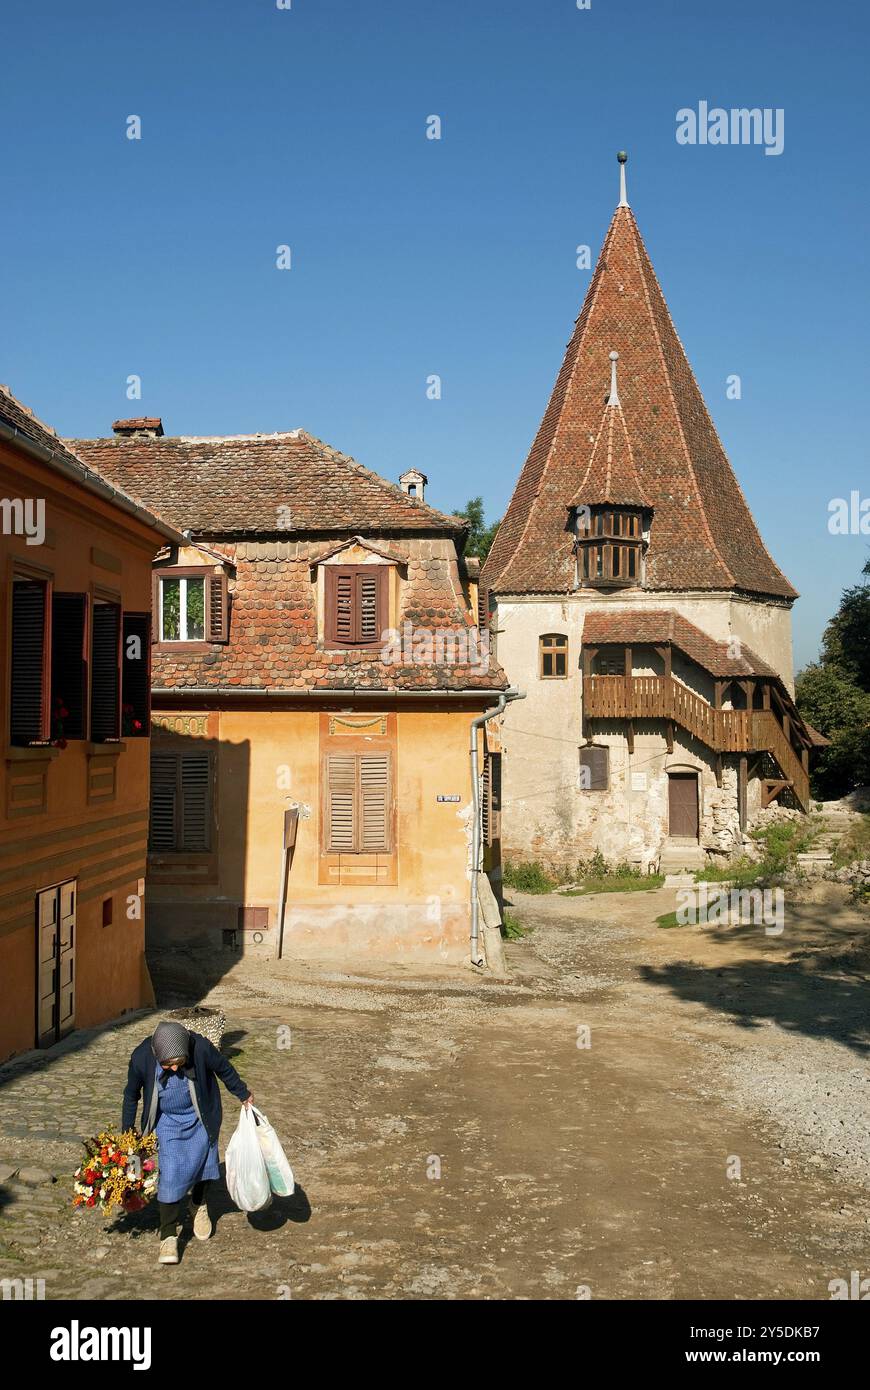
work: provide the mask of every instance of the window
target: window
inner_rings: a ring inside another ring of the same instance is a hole
[[[124,737],[147,737],[150,731],[150,615],[137,613],[123,613],[122,677],[122,732]]]
[[[599,675],[624,677],[626,673],[625,648],[611,647],[599,650],[594,659],[594,674]]]
[[[391,756],[389,752],[365,754],[328,754],[325,759],[325,820],[326,850],[332,853],[349,854],[386,853],[392,850]]]
[[[632,585],[640,582],[643,535],[641,512],[636,511],[594,508],[587,524],[577,531],[581,580],[588,585]]]
[[[51,737],[62,744],[69,740],[83,739],[86,733],[87,686],[87,599],[85,594],[71,593],[54,593],[52,599],[51,717]]]
[[[381,565],[366,565],[343,567],[328,565],[325,569],[325,636],[328,643],[343,646],[377,646],[387,625],[387,583],[388,567]]]
[[[209,751],[181,753],[154,751],[151,756],[151,799],[149,849],[154,852],[175,852],[204,853],[210,851],[212,834],[212,798],[211,793],[213,756]]]
[[[588,745],[581,748],[579,759],[580,764],[579,779],[580,789],[590,791],[603,791],[608,789],[609,783],[609,747]]]
[[[568,640],[566,636],[557,634],[545,634],[539,640],[539,673],[541,678],[567,678]]]
[[[155,572],[155,625],[158,641],[183,643],[224,642],[228,640],[229,601],[226,574],[202,570],[180,569]]]
[[[49,737],[48,678],[49,583],[15,574],[12,589],[10,704],[10,739],[13,744],[25,745],[47,741]]]
[[[120,739],[120,666],[121,610],[116,602],[96,598],[93,603],[91,649],[91,702],[90,737],[93,742],[105,742]]]

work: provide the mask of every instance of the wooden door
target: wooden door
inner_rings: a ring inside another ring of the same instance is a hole
[[[49,1047],[72,1030],[75,1024],[75,942],[77,881],[72,880],[38,892],[36,902],[37,949],[37,1046]]]
[[[671,837],[697,839],[699,826],[698,811],[698,780],[696,775],[692,773],[669,775],[669,833]]]

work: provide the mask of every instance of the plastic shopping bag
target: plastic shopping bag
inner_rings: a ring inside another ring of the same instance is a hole
[[[276,1133],[263,1112],[252,1106],[258,1123],[256,1132],[262,1155],[266,1165],[270,1187],[274,1194],[285,1197],[293,1195],[295,1186],[293,1173]]]
[[[252,1107],[242,1106],[238,1125],[227,1146],[225,1157],[226,1182],[230,1197],[239,1209],[246,1212],[254,1212],[264,1209],[271,1203],[272,1197],[266,1163],[257,1136],[257,1124]]]

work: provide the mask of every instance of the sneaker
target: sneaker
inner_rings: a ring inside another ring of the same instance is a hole
[[[176,1236],[170,1236],[161,1240],[158,1262],[162,1264],[177,1264],[179,1261],[178,1248],[178,1240]]]
[[[206,1203],[196,1206],[191,1200],[190,1209],[194,1219],[193,1229],[194,1235],[198,1240],[206,1240],[210,1238],[213,1229]]]

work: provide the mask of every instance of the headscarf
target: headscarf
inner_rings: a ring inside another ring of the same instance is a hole
[[[161,1063],[171,1059],[188,1057],[190,1049],[190,1033],[179,1023],[174,1021],[166,1020],[158,1024],[152,1036],[151,1045],[156,1060]]]

